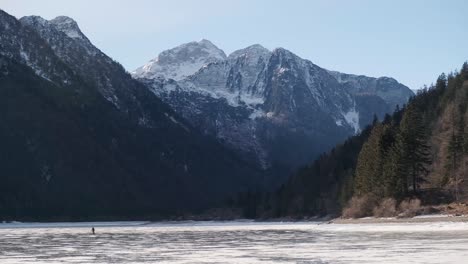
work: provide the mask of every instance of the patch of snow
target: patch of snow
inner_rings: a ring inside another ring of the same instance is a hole
[[[76,38],[81,39],[82,37],[77,31],[73,30],[68,30],[63,32],[68,36],[72,38]]]
[[[174,118],[173,116],[168,114],[169,113],[164,113],[167,118],[168,118],[174,123],[180,126],[186,130],[187,131],[189,131],[189,129],[184,125]]]
[[[60,16],[48,21],[51,23],[60,31],[64,33],[69,37],[75,39],[84,39],[84,35],[81,32],[77,24],[72,18],[64,16]]]
[[[285,72],[286,71],[288,71],[288,69],[283,67],[280,67],[278,70],[278,74],[281,74]]]
[[[150,63],[142,67],[142,72],[144,72],[147,77],[153,78],[158,77],[162,77],[170,79],[179,80],[183,79],[195,73],[206,64],[206,61],[200,59],[195,61],[178,63],[167,67],[159,65],[157,60]],[[138,70],[134,72],[134,74],[138,74]]]
[[[451,217],[455,217],[457,216],[446,214],[431,214],[427,215],[419,215],[412,218],[423,218],[421,219],[428,218],[442,218]]]
[[[246,48],[234,51],[228,57],[228,59],[233,60],[239,58],[239,57],[254,58],[254,60],[258,60],[259,57],[262,57],[267,58],[271,53],[269,50],[259,44],[255,44]]]
[[[119,102],[119,100],[117,96],[113,93],[103,93],[103,96],[104,98],[115,106],[118,108],[116,109],[120,109]]]
[[[239,91],[231,91],[226,87],[222,86],[216,87],[209,87],[201,85],[197,85],[189,81],[182,81],[176,83],[164,82],[162,86],[156,82],[151,86],[152,90],[156,95],[167,94],[169,95],[170,93],[179,89],[185,92],[196,93],[201,95],[208,96],[215,99],[225,99],[227,103],[231,106],[236,107],[243,105],[250,109],[254,110],[258,105],[262,105],[265,99],[261,95],[257,94],[247,93],[239,93]]]
[[[169,118],[172,122],[176,124],[180,124],[173,116],[169,116]]]
[[[254,106],[263,104],[265,99],[263,97],[249,94],[241,94],[240,97],[240,101],[250,106]]]
[[[226,56],[223,51],[207,40],[202,40],[198,42],[192,42],[184,44],[172,49],[161,52],[158,57],[152,60],[145,65],[132,72],[132,75],[138,78],[151,78],[162,77],[175,80],[180,80],[192,75],[205,66],[210,63],[226,60]]]
[[[321,225],[317,226],[317,229],[324,230],[331,230],[339,232],[401,232],[399,233],[408,232],[434,232],[453,231],[462,230],[466,231],[468,227],[468,223],[462,222],[431,222],[427,223],[383,223],[373,224],[369,223],[361,224],[337,224]]]
[[[185,92],[196,93],[216,99],[225,99],[229,105],[234,107],[245,106],[253,111],[260,105],[264,103],[265,99],[263,95],[265,83],[257,76],[264,68],[271,52],[259,45],[253,45],[242,50],[234,51],[227,59],[224,52],[206,40],[198,42],[191,42],[163,52],[156,58],[131,73],[135,78],[152,79],[171,79],[178,82],[163,81],[163,85],[153,84],[152,89],[156,95],[169,94],[177,89]]]
[[[359,120],[359,112],[356,111],[355,106],[348,111],[349,112],[343,113],[343,116],[346,122],[353,128],[354,128],[355,133],[357,133],[360,131]]]
[[[169,93],[173,92],[177,90],[177,85],[173,83],[168,83],[163,86],[164,87],[164,91],[167,93]]]
[[[254,120],[258,118],[263,117],[265,116],[265,112],[263,110],[259,109],[254,109],[252,113],[249,116],[250,119],[253,120]]]
[[[30,63],[28,54],[21,49],[20,51],[20,55],[21,57],[26,63],[26,64],[30,65],[28,64]]]
[[[20,56],[24,63],[34,71],[36,75],[50,82],[52,82],[52,81],[37,65],[32,62],[29,56],[24,50],[22,46],[20,48]]]

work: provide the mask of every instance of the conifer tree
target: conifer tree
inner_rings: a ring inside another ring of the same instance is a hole
[[[427,166],[430,162],[429,153],[429,147],[427,144],[427,137],[424,124],[420,112],[414,104],[410,104],[407,108],[403,116],[400,126],[400,131],[398,141],[398,145],[401,157],[401,163],[400,165],[401,173],[409,177],[409,181],[413,192],[417,192],[420,184],[424,181],[424,177],[428,173]]]
[[[438,78],[436,82],[436,89],[444,90],[447,86],[447,75],[446,77],[445,73],[442,73]]]
[[[367,142],[363,146],[360,153],[359,153],[355,176],[355,193],[359,196],[369,194],[373,194],[379,196],[381,196],[383,192],[382,161],[382,148],[381,141],[384,130],[384,126],[380,123],[376,123]]]
[[[468,81],[468,62],[464,62],[463,64],[460,72],[462,79],[466,81],[467,79]]]
[[[399,133],[398,126],[393,125],[389,129],[391,132],[392,137],[391,145],[386,152],[383,168],[383,175],[385,182],[385,196],[399,198],[404,196],[407,192],[407,188],[408,184],[406,175],[403,169],[405,168],[405,163],[403,159],[403,152],[404,148],[402,139]]]

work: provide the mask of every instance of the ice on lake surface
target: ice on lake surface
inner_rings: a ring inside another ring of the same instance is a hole
[[[139,222],[116,222],[114,223],[62,223],[40,224],[0,224],[0,263],[192,263],[300,263],[304,264],[345,263],[468,263],[468,223],[451,223],[447,222],[435,223],[381,224],[333,224],[306,222],[294,223],[222,222],[151,223]],[[92,235],[90,230],[93,225],[96,229],[96,235]]]

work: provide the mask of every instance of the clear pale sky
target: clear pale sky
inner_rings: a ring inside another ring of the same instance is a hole
[[[19,18],[25,15],[39,15],[49,20],[61,14],[75,18],[82,30],[97,47],[122,64],[130,71],[144,64],[162,51],[183,43],[204,38],[209,39],[228,54],[234,50],[258,43],[270,49],[284,47],[324,68],[345,72],[373,76],[391,76],[413,89],[418,89],[424,84],[431,84],[440,73],[458,69],[464,61],[468,60],[468,0],[322,0],[287,0],[133,0],[0,0],[0,8]]]

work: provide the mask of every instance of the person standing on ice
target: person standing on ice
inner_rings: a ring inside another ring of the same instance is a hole
[[[91,230],[93,235],[95,234],[95,228],[93,226]]]

